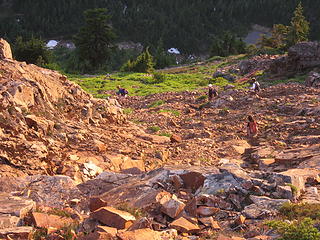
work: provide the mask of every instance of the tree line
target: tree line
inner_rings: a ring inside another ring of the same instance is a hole
[[[165,48],[176,47],[184,53],[193,53],[206,52],[210,46],[213,37],[218,35],[227,30],[242,38],[248,31],[251,24],[258,24],[271,27],[275,24],[289,25],[292,13],[298,4],[299,0],[205,0],[198,1],[190,0],[117,0],[40,0],[11,0],[11,11],[15,14],[1,18],[0,25],[0,34],[13,42],[18,35],[28,39],[32,36],[41,37],[45,39],[61,37],[70,39],[85,22],[83,12],[88,9],[99,8],[108,8],[112,25],[119,42],[128,40],[141,43],[145,46],[156,45],[161,38]],[[319,18],[320,14],[313,0],[302,0],[306,17],[310,24],[312,30],[310,34],[311,39],[318,39],[320,35]]]
[[[78,72],[104,70],[106,66],[110,66],[111,55],[115,56],[119,55],[119,49],[114,46],[116,35],[110,23],[110,16],[105,8],[88,9],[84,13],[85,23],[73,38],[76,46],[75,50],[67,52],[64,49],[55,51],[56,55],[55,63],[61,63],[61,55],[67,55],[66,60],[66,70],[70,70]],[[227,31],[219,37],[214,38],[211,45],[210,56],[226,56],[244,53],[251,53],[256,54],[260,51],[272,51],[278,53],[285,51],[291,46],[299,42],[308,40],[310,30],[309,23],[304,16],[302,4],[299,3],[294,12],[289,25],[275,24],[273,27],[271,37],[263,36],[257,46],[246,47],[243,41],[232,33]],[[135,60],[132,55],[127,59],[122,59],[121,63],[123,64],[120,70],[124,71],[147,72],[152,72],[155,68],[162,68],[174,64],[174,59],[167,52],[164,48],[162,40],[160,40],[156,48],[152,50],[155,58],[150,54],[148,46]],[[25,43],[20,35],[16,40],[13,48],[15,59],[43,66],[52,62],[51,53],[46,48],[43,41],[33,37]]]

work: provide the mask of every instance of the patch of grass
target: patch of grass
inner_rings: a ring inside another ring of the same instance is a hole
[[[148,105],[148,108],[152,108],[160,106],[166,103],[164,102],[166,101],[161,100],[157,100],[159,101],[156,101]]]
[[[146,214],[143,210],[139,208],[135,208],[130,206],[126,203],[122,203],[124,204],[120,204],[116,206],[117,209],[128,212],[134,216],[138,219],[139,218],[145,217],[146,215]]]
[[[287,184],[287,186],[290,186],[291,190],[293,195],[296,196],[298,192],[298,191],[297,187],[292,184]]]
[[[162,136],[171,137],[172,135],[172,134],[164,132],[161,133],[157,135]]]
[[[198,99],[195,100],[199,101],[203,101],[208,99],[208,96],[207,95],[203,95],[196,98]]]
[[[211,160],[207,158],[199,158],[199,161],[202,163],[206,163],[207,164],[211,162]]]
[[[133,113],[133,109],[131,108],[125,108],[123,111],[123,113],[128,114],[132,114]]]
[[[280,240],[319,240],[320,238],[320,233],[317,228],[314,227],[314,222],[312,219],[308,218],[304,218],[303,220],[290,223],[281,221],[269,221],[267,224],[269,227],[277,231],[281,236]]]
[[[310,218],[314,220],[319,220],[320,222],[320,204],[311,204],[307,203],[297,204],[290,203],[286,203],[280,208],[279,212],[281,217],[289,219],[289,220],[306,218]]]
[[[160,131],[161,128],[158,126],[152,126],[147,129],[151,131],[154,133]]]
[[[144,122],[144,121],[137,119],[133,119],[132,122],[136,124],[143,124]]]
[[[40,240],[48,238],[47,237],[47,230],[43,228],[38,228],[40,229],[35,229],[31,234],[30,239],[36,240]]]
[[[164,112],[170,113],[175,116],[179,116],[181,114],[180,111],[171,109],[162,109],[158,111],[159,113]]]

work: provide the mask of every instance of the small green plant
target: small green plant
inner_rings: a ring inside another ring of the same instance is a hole
[[[317,228],[314,227],[314,221],[309,218],[305,218],[301,221],[295,221],[291,223],[289,223],[281,221],[269,221],[267,224],[269,227],[277,231],[281,236],[282,237],[278,239],[280,240],[319,240],[320,238],[320,233]]]
[[[292,184],[287,184],[287,186],[290,186],[291,190],[293,195],[296,196],[298,192],[298,191],[297,187]]]
[[[72,225],[66,226],[61,229],[62,230],[62,234],[61,234],[63,238],[63,239],[68,240],[72,240],[74,239],[75,231],[78,227],[77,223]]]
[[[147,129],[153,132],[153,133],[158,132],[161,128],[158,126],[152,126]]]
[[[203,101],[209,98],[208,97],[207,95],[202,95],[200,96],[195,100],[199,101]]]
[[[40,229],[35,229],[31,234],[30,239],[35,240],[39,240],[46,239],[48,235],[47,234],[47,230],[44,228],[38,228]]]
[[[145,217],[146,215],[146,214],[142,209],[133,207],[128,205],[127,203],[123,203],[116,206],[116,208],[120,210],[128,212],[137,218]]]
[[[153,75],[153,82],[154,84],[159,83],[161,83],[165,81],[166,79],[166,75],[164,73],[158,72],[154,72]]]
[[[171,109],[162,109],[157,112],[161,113],[162,112],[166,112],[170,113],[175,116],[179,116],[180,115],[180,111]]]
[[[128,115],[133,113],[133,109],[131,108],[125,108],[123,111],[124,114],[128,114]]]
[[[288,218],[289,220],[306,218],[310,218],[314,220],[320,220],[320,204],[315,204],[317,203],[312,204],[308,203],[298,204],[289,203],[285,203],[279,210],[280,213],[282,217]]]
[[[317,98],[312,98],[311,101],[312,104],[316,104],[319,103],[319,99]]]
[[[137,119],[133,119],[132,122],[136,124],[143,124],[144,122],[144,121]]]
[[[172,134],[164,132],[163,132],[159,134],[159,136],[163,136],[170,137],[172,136]]]
[[[206,163],[207,164],[211,162],[211,160],[207,158],[201,158],[198,160],[202,163]]]
[[[149,107],[147,108],[152,108],[160,106],[166,103],[164,102],[166,101],[160,100],[153,102],[147,106]]]

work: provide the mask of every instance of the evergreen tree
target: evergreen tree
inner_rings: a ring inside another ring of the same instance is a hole
[[[246,46],[242,39],[237,38],[235,35],[229,32],[225,32],[222,36],[218,37],[215,37],[212,43],[211,48],[210,55],[213,56],[219,56],[223,57],[231,55],[242,54],[240,53],[245,53]]]
[[[290,29],[290,27],[282,24],[275,24],[272,29],[270,38],[264,35],[263,35],[260,40],[259,40],[257,45],[261,48],[267,47],[277,49],[284,49],[286,48],[287,40]]]
[[[301,2],[300,2],[296,8],[294,12],[294,16],[292,17],[291,22],[290,30],[288,34],[288,40],[287,38],[288,43],[288,47],[289,47],[297,43],[308,40],[309,32],[309,23],[305,18],[303,14],[303,8]]]
[[[121,68],[121,71],[132,72],[146,73],[150,73],[154,71],[154,61],[153,57],[150,53],[148,48],[146,48],[146,50],[141,53],[134,61],[130,60],[125,63]]]
[[[29,40],[27,41],[23,41],[22,37],[18,37],[15,42],[14,46],[13,47],[13,53],[16,60],[21,61],[25,61],[30,64],[36,64],[40,66],[44,66],[45,64],[49,63],[50,57],[50,52],[47,48],[44,42],[40,39],[35,38],[33,37]]]
[[[107,10],[103,8],[99,8],[97,9],[91,9],[84,12],[85,20],[85,25],[81,28],[79,32],[75,37],[75,44],[78,49],[80,60],[88,60],[94,70],[106,62],[108,58],[110,49],[115,38],[115,34],[109,23],[110,16],[107,14]]]
[[[165,50],[164,45],[162,39],[160,39],[154,52],[155,66],[156,69],[160,69],[173,65],[177,64],[176,63],[175,57],[171,55]]]

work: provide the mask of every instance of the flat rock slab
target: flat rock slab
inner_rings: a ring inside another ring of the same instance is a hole
[[[169,225],[170,227],[175,229],[182,233],[196,233],[200,231],[200,229],[198,225],[192,223],[186,219],[182,217],[180,217],[180,218],[174,221]]]
[[[110,227],[113,227],[119,229],[126,229],[131,226],[136,219],[134,216],[127,212],[116,209],[112,207],[103,207],[91,213],[91,217]]]
[[[139,229],[137,230],[124,232],[117,235],[119,239],[124,240],[162,240],[161,233],[156,231],[154,231],[148,228],[144,228],[146,229]]]
[[[20,218],[15,216],[13,216],[9,214],[0,214],[0,229],[10,228],[15,227],[17,227],[20,220]]]
[[[0,193],[0,212],[3,214],[8,214],[19,217],[23,218],[27,213],[35,207],[35,202],[29,199],[13,196],[7,193]]]
[[[33,227],[26,226],[24,227],[19,227],[11,228],[1,229],[0,232],[0,238],[11,239],[29,239],[29,236],[33,229]],[[11,238],[8,238],[9,237]]]
[[[44,228],[48,228],[50,227],[59,229],[66,226],[69,226],[75,223],[74,219],[59,216],[55,215],[52,215],[44,213],[37,212],[33,212],[32,214],[33,222],[36,227]]]
[[[298,169],[291,169],[284,172],[281,172],[275,175],[282,178],[285,183],[289,183],[296,187],[298,192],[297,193],[299,197],[300,193],[300,192],[305,190],[305,183],[309,180],[314,180],[319,182],[320,180],[319,173],[320,175],[320,170],[308,168],[304,169],[300,168]]]

